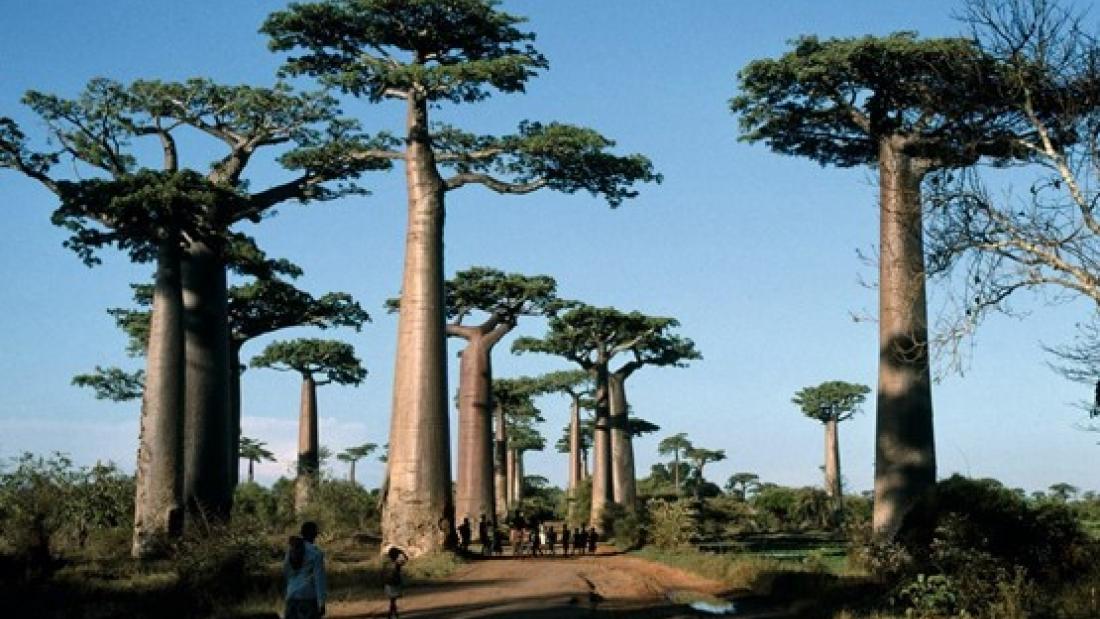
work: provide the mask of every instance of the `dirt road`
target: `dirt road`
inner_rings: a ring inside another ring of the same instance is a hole
[[[507,557],[473,561],[445,580],[407,589],[400,603],[401,617],[423,619],[512,618],[532,618],[537,619],[595,617],[640,617],[667,618],[699,616],[686,606],[668,602],[669,591],[692,591],[713,595],[722,593],[722,584],[672,568],[637,558],[608,553],[595,556],[562,558],[551,557],[515,559]],[[361,619],[386,616],[388,604],[384,599],[331,604],[327,617]]]

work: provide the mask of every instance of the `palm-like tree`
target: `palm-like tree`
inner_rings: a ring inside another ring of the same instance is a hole
[[[357,461],[370,455],[377,450],[378,445],[373,443],[364,443],[364,444],[348,448],[336,456],[340,461],[349,462],[349,480],[352,484],[356,483],[355,471]]]
[[[681,488],[679,472],[680,468],[679,464],[681,455],[693,449],[693,445],[687,437],[686,433],[679,433],[665,438],[658,445],[658,453],[661,455],[672,455],[674,460],[673,470],[674,474],[674,482],[677,494],[680,494]]]
[[[248,472],[248,483],[254,482],[254,464],[264,461],[276,461],[273,453],[266,449],[266,443],[242,435],[239,440],[239,450],[240,458],[248,460],[249,465]]]

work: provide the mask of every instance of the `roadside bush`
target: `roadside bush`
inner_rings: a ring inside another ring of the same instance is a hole
[[[698,515],[698,528],[697,532],[703,539],[716,539],[756,530],[756,523],[753,509],[743,500],[736,496],[724,495],[703,500],[700,504]]]
[[[647,537],[648,515],[645,506],[638,506],[632,511],[621,505],[612,503],[606,506],[601,517],[602,528],[607,538],[613,541],[616,546],[623,549],[636,549],[645,545]]]
[[[239,599],[250,593],[271,587],[272,577],[264,568],[270,561],[279,559],[282,549],[265,540],[264,531],[254,524],[200,524],[189,528],[184,538],[177,543],[173,558],[173,563],[181,592],[201,608],[213,608],[228,599]]]
[[[657,499],[649,501],[648,508],[650,522],[650,542],[661,549],[674,549],[686,547],[690,544],[695,528],[695,513],[687,500],[672,501],[672,502]]]
[[[757,511],[757,529],[774,531],[781,530],[786,531],[819,530],[829,528],[832,521],[832,510],[831,501],[823,490],[811,487],[793,488],[765,484],[752,499],[751,504]]]

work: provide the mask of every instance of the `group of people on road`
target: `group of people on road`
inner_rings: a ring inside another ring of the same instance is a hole
[[[509,520],[508,541],[513,556],[557,556],[560,543],[561,556],[568,556],[576,554],[595,554],[599,535],[594,527],[587,530],[581,526],[572,530],[564,523],[557,527],[532,519],[526,520],[519,512]],[[504,536],[502,531],[491,524],[482,513],[477,524],[476,543],[480,545],[480,555],[485,556],[503,556]],[[474,541],[474,530],[469,518],[463,518],[462,523],[457,527],[459,551],[470,555],[470,547]]]
[[[315,543],[320,530],[315,522],[305,522],[300,529],[300,534],[290,537],[283,567],[286,590],[284,619],[317,619],[324,616],[327,586],[323,551]],[[580,526],[572,530],[564,523],[559,528],[533,519],[529,521],[518,513],[510,520],[509,539],[513,557],[555,555],[560,541],[561,556],[595,554],[599,536],[594,527],[587,530]],[[402,568],[409,558],[400,548],[390,547],[384,556],[382,571],[382,586],[389,603],[388,618],[398,618],[397,601],[402,595],[403,583]],[[477,538],[483,556],[503,556],[503,532],[491,525],[483,514],[478,521]],[[473,529],[468,517],[457,528],[460,552],[468,553],[473,539]]]

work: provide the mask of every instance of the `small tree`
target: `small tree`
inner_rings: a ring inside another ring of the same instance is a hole
[[[242,435],[239,440],[239,450],[240,458],[248,461],[248,483],[254,483],[254,465],[262,461],[277,461],[273,453],[266,449],[266,443]]]
[[[870,390],[868,386],[840,381],[829,381],[814,387],[807,387],[797,391],[792,400],[806,416],[825,425],[825,457],[824,472],[826,492],[833,502],[835,515],[838,519],[843,514],[843,490],[841,486],[841,477],[838,428],[839,423],[848,419],[858,412]]]
[[[658,453],[665,456],[669,455],[673,455],[673,468],[674,486],[677,494],[681,493],[680,466],[680,459],[682,454],[686,454],[689,450],[693,449],[693,445],[687,437],[686,433],[679,433],[662,439],[658,445]]]
[[[302,378],[299,431],[295,508],[298,512],[310,502],[312,492],[317,484],[321,467],[318,431],[318,415],[316,393],[317,386],[333,383],[348,385],[359,385],[366,376],[367,372],[355,356],[353,348],[344,342],[315,339],[300,339],[289,341],[277,341],[267,346],[263,352],[252,359],[251,366],[298,372]],[[317,380],[316,375],[323,375],[322,380]]]
[[[348,448],[337,455],[338,460],[349,463],[349,481],[353,484],[357,483],[355,474],[357,461],[370,455],[377,450],[378,445],[373,443],[364,443],[364,444]]]
[[[699,499],[701,489],[704,482],[705,482],[704,471],[705,466],[710,463],[725,460],[726,458],[725,450],[712,450],[703,448],[691,447],[685,451],[684,455],[690,460],[694,468],[694,487],[695,498]]]
[[[760,486],[759,475],[748,472],[739,472],[732,475],[728,480],[725,489],[742,500],[747,500],[748,496]]]

